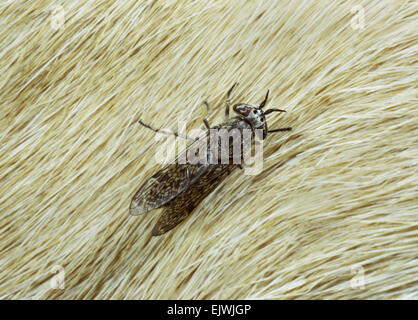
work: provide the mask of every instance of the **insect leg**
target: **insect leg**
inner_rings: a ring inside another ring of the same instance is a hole
[[[203,120],[205,127],[209,130],[210,130],[210,126],[208,121],[205,117]]]
[[[210,105],[209,104],[205,99],[204,104],[206,105],[207,111],[207,115],[210,116]]]
[[[287,128],[282,128],[270,130],[268,130],[269,133],[276,132],[290,131],[293,129],[290,127],[285,127]]]
[[[226,121],[229,117],[230,105],[231,101],[230,100],[230,96],[233,90],[238,84],[238,82],[237,82],[228,90],[227,94],[227,98],[225,111],[225,115]]]
[[[161,129],[155,129],[150,126],[151,125],[146,124],[139,119],[138,122],[138,123],[147,128],[157,133],[162,133],[168,135],[173,135],[177,137],[184,138],[182,139],[187,139],[193,141],[195,141],[199,138],[194,139],[189,137],[186,135],[182,135],[176,132],[168,132]]]
[[[227,101],[225,111],[225,120],[228,120],[229,118],[230,105]]]

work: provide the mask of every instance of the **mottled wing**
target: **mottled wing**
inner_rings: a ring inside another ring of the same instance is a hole
[[[138,215],[160,207],[175,197],[186,189],[208,169],[210,159],[208,158],[207,163],[199,163],[193,164],[189,163],[181,164],[179,162],[180,157],[186,159],[185,154],[198,149],[202,142],[206,147],[205,135],[193,143],[174,160],[148,179],[138,190],[133,197],[130,206],[130,213],[133,215]]]
[[[169,202],[165,204],[166,208],[156,224],[152,231],[152,235],[155,236],[163,234],[170,230],[189,216],[196,206],[222,182],[237,166],[233,164],[222,164],[216,165],[210,164],[207,169],[191,186]]]

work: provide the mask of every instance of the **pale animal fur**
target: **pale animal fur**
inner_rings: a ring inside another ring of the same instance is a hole
[[[55,1],[3,1],[0,5],[1,22],[0,97],[1,108],[0,177],[0,299],[30,298],[35,299],[338,299],[418,299],[418,287],[418,5],[412,1],[360,1],[361,8],[348,1],[131,1],[61,1],[64,22],[60,28],[60,7],[54,8]],[[234,102],[260,103],[270,88],[268,107],[284,108],[288,113],[268,115],[269,128],[293,126],[293,131],[270,134],[264,144],[263,172],[253,177],[237,170],[200,204],[189,219],[162,237],[151,237],[151,230],[162,211],[157,210],[142,216],[129,216],[129,201],[143,181],[162,166],[154,160],[159,145],[153,132],[137,124],[138,118],[155,127],[177,129],[177,119],[188,120],[188,129],[203,128],[202,118],[206,116],[205,99],[212,105],[209,121],[213,126],[223,120],[225,94],[235,81],[241,82],[232,96]]]

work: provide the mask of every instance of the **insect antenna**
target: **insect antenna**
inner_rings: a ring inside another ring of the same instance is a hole
[[[265,105],[267,101],[269,93],[269,90],[267,90],[267,93],[264,100],[262,102],[258,108],[258,109],[262,109]]]
[[[227,100],[229,104],[230,102],[230,96],[232,92],[234,89],[235,88],[239,85],[239,82],[235,82],[233,86],[228,90],[227,95]]]
[[[279,109],[270,109],[266,111],[265,110],[264,115],[266,115],[273,112],[286,112],[285,110]]]

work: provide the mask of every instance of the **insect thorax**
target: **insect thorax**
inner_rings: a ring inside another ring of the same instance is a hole
[[[212,155],[211,163],[217,163],[230,164],[235,163],[233,164],[241,163],[246,149],[251,148],[251,145],[254,139],[254,133],[250,124],[244,120],[238,117],[230,119],[227,121],[210,129],[208,142],[208,154]]]

